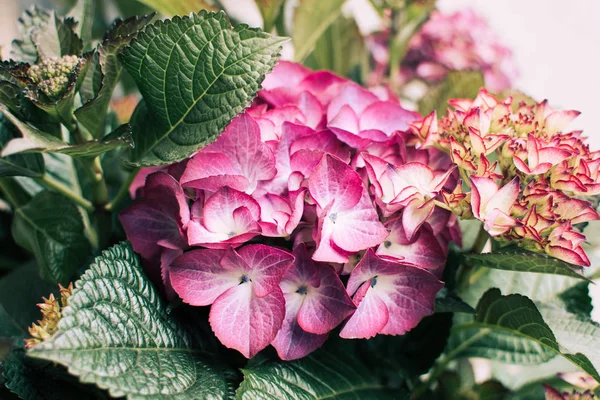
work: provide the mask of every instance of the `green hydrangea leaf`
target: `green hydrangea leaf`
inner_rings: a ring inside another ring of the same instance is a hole
[[[235,400],[269,399],[276,400],[312,400],[329,399],[333,400],[360,399],[366,398],[374,400],[410,398],[407,394],[398,389],[394,391],[385,386],[374,373],[361,361],[356,358],[352,352],[323,348],[302,359],[288,362],[275,361],[249,366],[242,370],[244,379],[236,393]]]
[[[277,59],[282,39],[242,25],[232,28],[224,13],[202,12],[159,22],[147,27],[122,53],[122,61],[125,68],[134,78],[144,99],[137,107],[131,121],[135,148],[131,153],[130,162],[139,165],[162,165],[182,160],[202,147],[214,141],[232,119],[251,103],[266,73],[272,69]]]
[[[536,364],[547,361],[557,355],[564,357],[596,379],[600,381],[600,376],[589,358],[580,352],[582,347],[569,349],[564,347],[559,341],[532,300],[522,295],[514,294],[503,296],[499,289],[494,288],[486,292],[480,300],[476,309],[477,313],[473,320],[453,325],[447,351],[453,357],[482,357],[510,363],[529,364]]]
[[[105,122],[112,94],[119,80],[123,68],[116,55],[136,36],[137,32],[150,22],[154,18],[154,13],[140,17],[134,17],[124,20],[118,19],[104,37],[103,42],[98,46],[95,56],[90,63],[90,68],[87,73],[80,91],[84,105],[75,111],[75,116],[80,124],[84,126],[95,138],[100,138],[104,135]]]
[[[16,209],[12,227],[12,233],[15,241],[21,246],[34,254],[39,264],[42,276],[47,280],[64,284],[68,283],[77,269],[83,266],[88,257],[90,250],[90,245],[84,233],[84,224],[80,213],[75,203],[56,192],[42,191],[23,207]]]
[[[331,0],[327,1],[315,0],[302,0],[295,10],[293,20],[292,39],[294,46],[295,59],[302,62],[314,48],[318,40],[332,23],[340,16],[342,7],[346,0]]]
[[[31,63],[35,63],[38,58],[37,50],[32,40],[31,36],[34,30],[39,28],[47,23],[50,19],[50,12],[34,6],[24,12],[18,20],[17,28],[21,38],[13,41],[11,48],[11,58],[24,62]]]
[[[468,265],[485,267],[511,271],[564,275],[565,276],[586,280],[585,276],[578,273],[576,269],[581,270],[581,268],[576,266],[546,255],[522,251],[516,252],[506,252],[500,251],[492,253],[476,254],[469,254],[465,256],[465,261]]]
[[[6,156],[22,153],[35,153],[52,152],[65,154],[77,158],[89,158],[98,156],[110,150],[124,146],[128,146],[132,147],[131,130],[129,125],[123,125],[101,140],[94,140],[76,145],[70,145],[55,137],[47,133],[43,132],[31,125],[23,122],[10,113],[4,105],[0,105],[0,110],[18,129],[24,137],[11,139],[3,148],[1,155]]]
[[[40,26],[33,29],[31,33],[31,38],[34,45],[40,58],[49,58],[54,57],[59,58],[68,55],[81,55],[83,47],[82,41],[75,32],[75,28],[78,23],[72,18],[60,18],[51,10],[48,20]]]
[[[448,105],[449,100],[455,98],[475,98],[480,88],[485,87],[484,79],[480,72],[476,71],[450,71],[445,79],[441,82],[432,86],[419,102],[419,112],[423,115],[427,115],[433,111],[437,111],[438,116],[445,115]]]
[[[39,154],[26,154],[22,155],[15,155],[3,157],[0,157],[0,177],[13,176],[18,176],[41,177],[44,173],[44,162],[43,157]],[[9,121],[8,121],[4,115],[0,114],[0,153],[8,141],[12,140],[16,136],[17,131],[13,124]]]
[[[121,243],[103,252],[75,284],[73,293],[58,325],[58,331],[49,339],[33,347],[27,354],[33,357],[49,360],[67,366],[70,373],[79,376],[82,382],[93,383],[109,392],[113,397],[124,396],[130,399],[221,399],[226,397],[230,391],[223,370],[209,363],[201,351],[196,349],[190,336],[168,312],[167,307],[140,267],[139,261],[128,243]]]

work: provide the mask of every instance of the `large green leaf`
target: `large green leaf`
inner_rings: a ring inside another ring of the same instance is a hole
[[[0,110],[17,128],[21,133],[23,137],[10,140],[2,149],[2,156],[7,156],[20,153],[35,153],[52,152],[65,154],[73,157],[88,158],[92,158],[111,150],[124,146],[128,146],[132,147],[131,134],[129,125],[125,125],[116,130],[101,140],[94,140],[75,145],[70,145],[55,137],[47,133],[41,131],[32,125],[21,121],[13,115],[8,110],[5,106],[0,104]]]
[[[0,177],[13,176],[20,176],[39,177],[43,175],[44,171],[44,164],[43,157],[39,154],[26,154],[24,155],[15,155],[4,157],[0,157]],[[13,124],[8,121],[4,115],[0,115],[0,153],[8,141],[14,138],[17,132]]]
[[[448,105],[448,100],[455,98],[474,98],[477,94],[480,88],[484,86],[484,81],[480,72],[476,71],[451,71],[443,81],[431,87],[425,95],[419,102],[419,112],[425,116],[435,110],[439,116],[445,115]]]
[[[202,10],[209,10],[216,11],[215,2],[211,0],[171,0],[167,1],[161,0],[140,0],[141,3],[145,4],[154,10],[167,17],[170,17],[178,15],[184,15]]]
[[[72,201],[57,193],[47,191],[43,191],[38,194],[26,205],[16,210],[12,228],[13,237],[18,244],[34,254],[39,264],[43,278],[51,281],[65,284],[69,282],[76,270],[84,264],[88,257],[90,249],[90,245],[84,233],[84,224],[80,213],[77,207]]]
[[[48,58],[55,57],[59,58],[68,55],[80,55],[82,51],[83,45],[81,40],[74,31],[77,24],[73,18],[60,18],[55,15],[54,11],[51,11],[47,22],[38,27],[33,29],[31,33],[31,38],[40,58]]]
[[[465,262],[470,265],[475,266],[479,266],[510,271],[540,273],[562,275],[585,280],[586,278],[575,271],[576,268],[581,269],[576,266],[546,255],[527,252],[522,251],[518,252],[500,252],[477,254],[469,254],[465,256]]]
[[[302,359],[288,362],[276,361],[255,365],[251,365],[242,370],[244,379],[236,393],[236,400],[272,399],[277,400],[311,400],[330,399],[334,400],[359,399],[398,399],[409,398],[406,394],[400,390],[392,391],[382,384],[376,375],[370,370],[350,352],[335,348],[331,349],[323,348]]]
[[[86,76],[84,93],[91,91],[81,98],[87,100],[84,105],[75,111],[75,118],[96,138],[102,137],[104,133],[105,121],[112,94],[119,80],[122,68],[117,56],[124,46],[128,45],[140,29],[153,19],[154,13],[140,17],[134,17],[124,20],[118,19],[104,37],[103,42],[97,47],[97,56],[91,61],[92,65]],[[97,78],[100,73],[100,79]]]
[[[341,12],[342,6],[346,0],[330,0],[326,1],[318,0],[301,0],[295,10],[293,20],[292,37],[294,48],[296,61],[303,61],[313,49],[318,40],[330,25],[340,16]]]
[[[575,307],[569,303],[585,301],[587,305],[579,304],[579,308],[585,307],[589,310],[590,299],[587,290],[588,282],[562,275],[540,274],[535,274],[524,272],[515,272],[481,267],[474,270],[467,289],[460,296],[469,304],[475,306],[483,294],[491,287],[499,288],[503,294],[521,294],[528,297],[536,303],[555,304],[568,309]]]
[[[0,338],[17,337],[24,337],[29,336],[27,329],[30,325],[41,317],[40,309],[35,305],[41,301],[42,297],[46,297],[51,293],[56,292],[58,288],[57,286],[41,279],[38,267],[35,262],[31,262],[17,268],[6,275],[0,281]]]
[[[108,390],[112,396],[126,396],[130,399],[218,399],[226,397],[229,389],[222,370],[204,361],[201,352],[194,350],[190,335],[169,315],[166,305],[141,268],[138,259],[128,243],[121,243],[103,252],[75,285],[69,304],[64,310],[55,335],[31,349],[28,354],[34,357],[50,360],[68,367],[70,373],[77,375],[84,382],[94,383],[100,387]]]
[[[560,345],[563,352],[584,354],[597,369],[600,368],[600,325],[588,317],[581,315],[575,315],[564,310],[554,305],[544,305],[538,304],[538,309],[544,318],[545,322],[549,325],[556,337],[557,341]]]
[[[147,27],[122,53],[123,65],[135,80],[144,98],[137,108],[131,121],[135,146],[131,153],[131,162],[141,165],[161,165],[181,160],[216,139],[232,118],[250,104],[265,76],[275,64],[282,39],[242,25],[232,28],[224,13],[209,13],[205,11],[181,18],[177,17],[170,21],[160,21]]]
[[[477,314],[472,321],[467,321],[453,326],[447,350],[452,357],[483,357],[510,363],[531,364],[536,364],[547,361],[557,355],[562,356],[585,371],[599,381],[600,376],[592,363],[585,355],[579,352],[582,348],[572,349],[564,348],[559,343],[552,330],[545,321],[533,301],[524,296],[515,294],[502,296],[500,290],[491,288],[481,299],[477,307]]]
[[[31,35],[34,30],[47,23],[50,19],[50,13],[43,9],[33,6],[22,14],[18,21],[17,27],[20,35],[20,39],[17,39],[12,42],[11,55],[12,58],[23,62],[35,63],[38,58],[38,54],[35,46],[32,40]]]

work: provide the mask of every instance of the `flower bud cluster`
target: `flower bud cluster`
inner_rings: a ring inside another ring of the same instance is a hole
[[[31,66],[27,72],[29,77],[32,81],[44,94],[53,99],[59,97],[67,87],[70,79],[70,75],[73,73],[80,61],[80,58],[74,55],[68,55],[60,58],[54,57],[44,59],[38,64]]]
[[[43,298],[44,302],[37,305],[41,310],[43,318],[36,323],[35,323],[28,329],[32,338],[26,340],[26,347],[30,348],[52,336],[56,332],[58,323],[62,316],[62,311],[68,304],[68,300],[72,293],[73,289],[72,283],[67,287],[65,288],[59,285],[60,291],[60,299],[56,298],[52,293],[48,298]]]

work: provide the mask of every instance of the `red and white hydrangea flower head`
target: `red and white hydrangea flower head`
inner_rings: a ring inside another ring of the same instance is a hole
[[[589,266],[590,262],[581,245],[586,239],[577,225],[600,218],[590,199],[600,194],[600,153],[591,151],[580,131],[567,131],[569,123],[580,114],[576,111],[553,110],[546,101],[514,104],[512,97],[498,99],[482,89],[474,100],[464,99],[451,100],[447,115],[438,120],[435,112],[411,125],[418,148],[435,148],[449,155],[458,168],[466,188],[457,186],[453,192],[444,189],[443,198],[447,207],[460,217],[473,217],[481,220],[490,235],[503,242],[513,242],[526,249],[547,254],[578,266]]]
[[[119,216],[134,249],[140,253],[151,276],[162,280],[167,296],[176,297],[193,306],[211,306],[209,323],[220,342],[250,358],[271,344],[283,360],[301,358],[321,346],[331,331],[342,325],[342,337],[364,338],[379,334],[400,335],[415,327],[422,318],[433,313],[450,241],[461,241],[455,218],[443,201],[444,191],[455,191],[459,175],[450,158],[436,149],[414,147],[419,141],[409,127],[422,117],[401,107],[399,100],[381,91],[370,91],[327,71],[314,72],[294,63],[282,62],[266,78],[253,106],[234,119],[214,143],[202,149],[187,160],[172,166],[142,170],[131,191],[136,197],[132,205]],[[362,320],[378,322],[361,330]]]

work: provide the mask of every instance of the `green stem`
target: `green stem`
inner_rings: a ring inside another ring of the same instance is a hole
[[[95,238],[98,248],[103,248],[108,245],[110,236],[112,231],[112,214],[104,208],[109,203],[108,190],[104,178],[101,162],[99,157],[95,157],[93,160],[89,160],[83,163],[91,182],[92,190],[92,198],[94,209],[94,216],[93,227],[95,230]]]
[[[123,201],[128,198],[129,194],[129,188],[131,184],[139,172],[139,168],[134,168],[129,174],[125,180],[122,184],[117,194],[113,199],[113,200],[108,203],[105,208],[108,211],[118,211]]]
[[[473,269],[473,266],[465,264],[460,266],[460,267],[457,273],[457,290],[460,292],[464,291],[468,286],[471,273]],[[480,227],[477,235],[471,250],[472,253],[481,253],[485,247],[490,237],[484,227],[483,222]]]
[[[430,373],[427,379],[417,386],[412,393],[412,399],[418,399],[424,394],[432,383],[439,378],[439,377],[444,371],[450,362],[464,350],[479,339],[484,336],[490,333],[491,329],[482,329],[481,331],[463,342],[449,353],[445,355],[443,359],[437,363]]]
[[[72,200],[78,205],[85,209],[86,211],[90,212],[94,211],[94,207],[92,203],[88,200],[84,198],[80,195],[74,192],[69,188],[63,184],[55,180],[47,175],[34,179],[39,183],[45,187],[54,190],[68,198]]]

